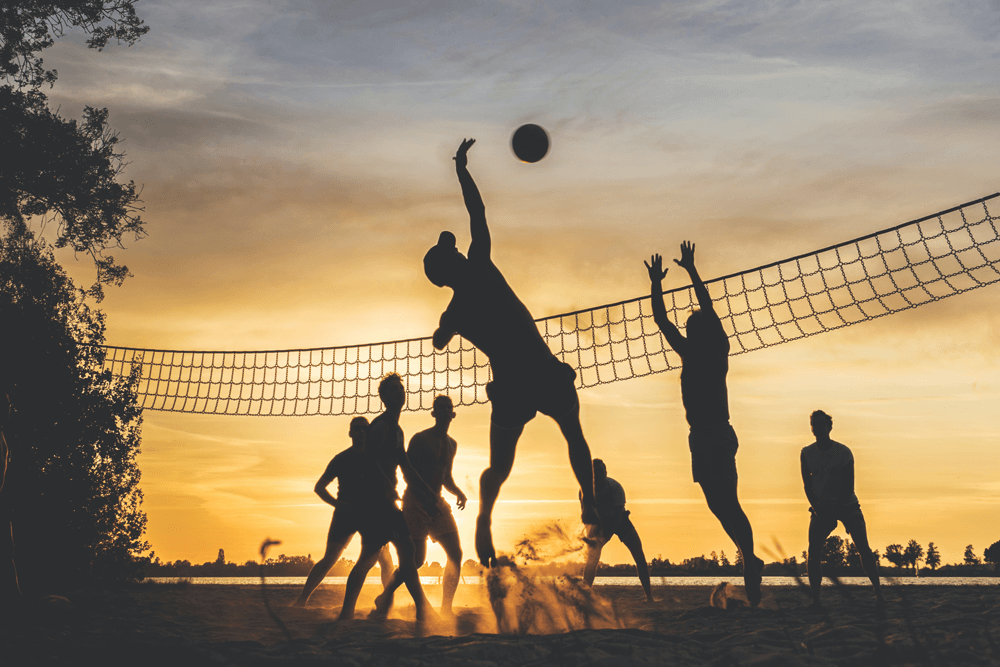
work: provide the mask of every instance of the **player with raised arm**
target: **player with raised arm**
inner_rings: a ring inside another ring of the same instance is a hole
[[[813,599],[812,608],[821,608],[820,597],[822,578],[822,551],[827,539],[838,523],[842,523],[854,542],[864,570],[873,585],[877,604],[886,603],[881,591],[877,564],[868,542],[866,522],[854,489],[855,471],[853,454],[848,447],[829,438],[833,425],[832,417],[820,410],[811,413],[810,426],[817,441],[801,449],[801,471],[805,492],[810,504],[811,517],[809,526],[808,575]]]
[[[423,499],[430,499],[434,494],[409,462],[404,446],[404,436],[399,424],[399,417],[406,400],[404,383],[398,374],[393,373],[383,378],[378,389],[385,410],[372,421],[365,450],[366,468],[362,482],[364,499],[361,505],[363,516],[358,529],[362,539],[361,552],[348,577],[340,620],[353,619],[359,594],[369,571],[378,559],[383,547],[390,542],[395,546],[399,563],[399,572],[416,605],[417,620],[422,622],[429,615],[435,615],[428,603],[420,582],[414,556],[414,546],[402,512],[395,504],[398,499],[396,469],[401,469],[408,486]]]
[[[434,401],[431,415],[435,418],[435,426],[418,433],[412,437],[406,453],[414,468],[435,494],[435,507],[428,508],[420,496],[407,487],[402,497],[402,509],[415,549],[415,563],[419,569],[426,559],[426,542],[428,537],[441,545],[448,557],[442,580],[442,615],[453,616],[452,607],[461,571],[462,551],[456,522],[448,504],[441,495],[441,488],[446,489],[456,497],[456,506],[463,511],[468,500],[453,479],[453,465],[458,443],[448,435],[448,429],[455,416],[452,400],[446,395],[438,395]],[[386,615],[391,607],[393,593],[403,582],[398,570],[376,601],[376,608],[380,614]]]
[[[303,590],[294,606],[305,607],[311,595],[338,560],[355,533],[360,530],[360,521],[365,517],[362,508],[364,493],[365,449],[369,423],[365,417],[356,417],[350,421],[349,433],[352,443],[350,447],[336,455],[330,462],[314,488],[315,493],[325,502],[334,508],[333,514],[328,534],[325,554],[311,569]],[[394,570],[390,552],[387,545],[380,551],[378,559],[384,587],[388,583]],[[336,479],[338,483],[337,498],[333,497],[326,488]]]
[[[735,457],[738,447],[737,436],[729,421],[728,394],[726,382],[730,344],[707,289],[696,269],[694,261],[695,246],[686,240],[681,246],[681,259],[673,261],[688,271],[700,308],[691,313],[687,321],[686,338],[667,317],[663,297],[662,281],[668,271],[662,267],[662,257],[656,253],[645,265],[651,282],[651,300],[654,319],[672,348],[682,359],[681,384],[682,400],[690,428],[689,441],[694,481],[700,484],[710,509],[740,551],[744,565],[744,580],[748,600],[752,606],[758,606],[761,598],[760,583],[764,563],[754,553],[752,527],[739,501],[737,492],[738,478]]]
[[[492,534],[492,512],[501,487],[511,473],[517,442],[525,426],[539,411],[555,419],[567,441],[571,466],[581,487],[584,524],[600,524],[595,508],[591,454],[581,428],[574,370],[554,356],[541,336],[529,311],[516,295],[491,259],[491,239],[481,195],[467,167],[467,152],[476,140],[470,139],[462,142],[455,156],[456,170],[470,218],[471,240],[467,258],[458,251],[454,234],[445,230],[424,258],[425,274],[434,285],[451,288],[454,294],[433,336],[434,347],[443,350],[457,333],[470,342],[489,357],[493,379],[487,386],[487,394],[492,405],[490,436],[490,464],[480,477],[480,505],[476,531],[476,552],[481,563],[488,567],[497,563]]]

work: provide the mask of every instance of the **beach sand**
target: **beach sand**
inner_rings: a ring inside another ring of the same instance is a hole
[[[290,606],[300,591],[290,587],[267,587],[268,599],[290,636],[268,615],[259,588],[243,586],[146,584],[116,590],[82,591],[59,598],[32,601],[0,630],[0,662],[4,665],[66,664],[217,665],[297,664],[446,666],[455,665],[785,665],[1000,664],[1000,586],[885,586],[888,607],[876,607],[869,587],[828,586],[824,591],[824,612],[807,611],[808,593],[795,587],[765,587],[761,609],[723,608],[711,605],[712,587],[654,587],[655,603],[646,604],[639,588],[598,586],[599,602],[614,618],[577,616],[575,623],[620,627],[531,635],[496,635],[496,620],[482,584],[460,585],[454,620],[418,630],[410,597],[401,588],[393,614],[383,624],[365,619],[378,588],[366,585],[356,621],[336,622],[344,586],[321,586],[305,610]],[[440,600],[439,586],[426,586],[431,602]]]

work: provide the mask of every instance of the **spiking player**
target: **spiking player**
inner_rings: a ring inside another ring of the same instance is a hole
[[[600,525],[595,506],[591,454],[581,428],[574,370],[554,356],[541,336],[529,311],[516,295],[491,259],[491,239],[481,195],[467,167],[467,152],[476,140],[470,139],[462,142],[455,156],[456,170],[470,218],[471,240],[467,257],[457,251],[455,235],[445,230],[424,258],[425,273],[434,285],[453,288],[454,294],[433,337],[434,347],[443,350],[457,333],[470,341],[490,359],[493,379],[487,386],[487,394],[492,405],[490,436],[490,464],[480,478],[480,506],[476,530],[476,550],[481,563],[488,568],[497,562],[492,537],[492,512],[501,487],[511,473],[517,442],[526,424],[540,411],[555,420],[567,441],[571,466],[581,487],[584,524]]]

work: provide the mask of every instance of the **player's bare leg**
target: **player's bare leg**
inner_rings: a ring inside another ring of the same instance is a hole
[[[351,571],[347,580],[344,600],[339,620],[349,620],[353,619],[358,598],[368,573],[378,560],[382,549],[383,545],[373,546],[362,543],[362,549],[358,559]]]
[[[392,606],[395,591],[405,583],[401,568],[394,569],[389,569],[388,574],[384,574],[383,583],[384,591],[375,598],[376,611],[368,618],[379,619],[386,618]],[[426,542],[422,540],[414,544],[414,556],[417,569],[423,565],[425,558]],[[380,554],[380,564],[383,558],[388,559],[388,567],[392,568],[392,562],[388,544]],[[400,556],[400,567],[403,561]]]
[[[808,535],[809,542],[807,564],[808,577],[812,596],[811,608],[816,609],[821,608],[820,596],[822,581],[822,549],[833,528],[827,529],[828,524],[819,520],[813,515],[810,520]]]
[[[645,594],[647,602],[652,602],[654,601],[651,591],[651,584],[647,561],[642,547],[641,540],[631,521],[625,519],[624,526],[620,526],[617,534],[623,543],[629,550],[636,564],[637,574]]]
[[[744,563],[744,582],[749,604],[755,607],[760,605],[762,576],[764,562],[755,555],[753,545],[753,534],[751,525],[739,502],[737,492],[737,480],[720,480],[700,482],[710,510],[718,518],[724,529],[739,549]]]
[[[595,531],[593,526],[587,526],[587,533],[588,539],[586,543],[586,560],[583,577],[585,583],[592,586],[595,579],[603,548],[607,541],[604,539],[599,530]]]
[[[305,607],[311,595],[319,585],[339,559],[347,545],[347,541],[341,543],[328,543],[326,551],[322,559],[316,563],[310,571],[302,592],[294,604],[294,606],[301,607]]]
[[[463,554],[459,539],[459,534],[456,532],[442,535],[439,543],[446,553],[447,559],[442,579],[442,600],[441,611],[443,615],[453,616],[452,608],[461,572],[461,567]]]
[[[869,545],[865,521],[862,517],[859,521],[860,526],[852,526],[853,533],[851,535],[852,539],[860,557],[863,568],[866,574],[869,578],[873,586],[877,604],[884,605],[886,601],[882,594],[881,589],[877,562]]]
[[[422,623],[430,618],[435,620],[437,616],[430,606],[420,583],[418,569],[415,559],[415,547],[412,540],[408,535],[393,542],[397,552],[400,575],[415,604],[417,622]]]
[[[571,466],[581,488],[583,512],[581,517],[584,524],[600,527],[601,521],[596,509],[596,502],[594,494],[593,469],[593,462],[589,447],[584,437],[579,417],[579,403],[568,413],[555,419],[567,442]]]
[[[386,617],[393,604],[394,593],[403,582],[402,578],[398,574],[398,569],[394,569],[389,545],[387,544],[379,553],[378,561],[380,566],[380,573],[383,585],[383,592],[378,595],[375,601],[377,614]]]
[[[501,487],[509,476],[514,462],[517,442],[523,430],[523,426],[508,428],[491,423],[490,436],[490,466],[482,474],[480,480],[480,507],[477,519],[475,543],[477,555],[481,564],[486,567],[496,566],[496,555],[492,538],[492,512]]]

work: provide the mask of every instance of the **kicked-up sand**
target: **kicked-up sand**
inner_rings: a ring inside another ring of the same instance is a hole
[[[568,588],[540,590],[505,590],[508,607],[498,610],[509,633],[497,634],[496,591],[491,605],[486,583],[460,584],[453,617],[417,626],[411,599],[401,587],[393,613],[385,623],[365,619],[380,588],[366,585],[354,621],[336,622],[345,587],[321,585],[305,609],[291,607],[299,588],[267,586],[268,600],[280,623],[266,611],[259,586],[144,584],[116,590],[82,591],[60,598],[35,599],[4,621],[0,636],[0,664],[14,666],[43,664],[134,665],[232,665],[303,664],[443,667],[457,665],[1000,665],[1000,586],[883,586],[888,606],[876,607],[869,587],[825,586],[823,611],[810,611],[808,592],[796,587],[765,587],[762,607],[751,610],[739,604],[742,589],[715,590],[710,587],[654,587],[655,603],[647,604],[640,588],[599,586],[592,592],[572,580]],[[440,586],[425,586],[432,604],[440,600]],[[555,602],[565,608],[548,609]]]

